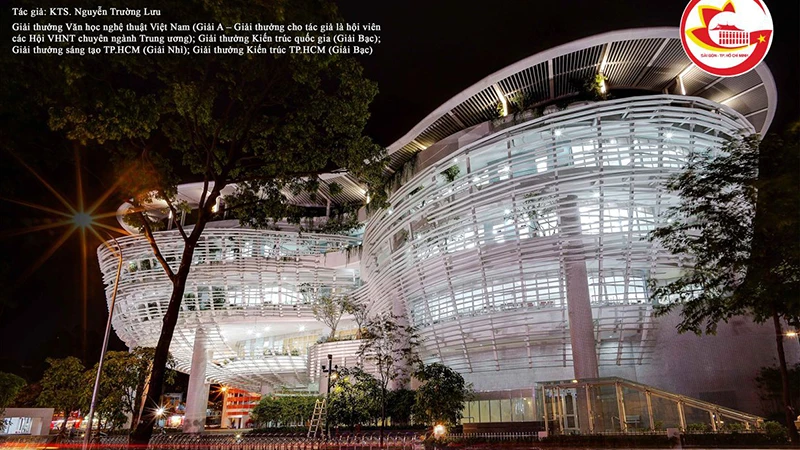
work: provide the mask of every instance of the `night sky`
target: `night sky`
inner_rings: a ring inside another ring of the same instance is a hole
[[[373,56],[360,58],[368,78],[378,82],[380,92],[372,106],[373,114],[366,132],[382,145],[390,145],[442,103],[484,77],[523,58],[564,43],[603,32],[636,27],[677,26],[688,0],[650,1],[641,0],[481,1],[341,1],[339,9],[347,22],[372,23],[380,24],[382,42]],[[14,231],[45,223],[54,216],[2,200],[0,240],[2,295],[9,296],[16,306],[0,311],[0,371],[16,372],[34,382],[45,368],[44,358],[77,355],[92,364],[98,359],[107,310],[95,252],[99,241],[90,238],[88,253],[88,338],[86,351],[82,344],[81,254],[79,241],[75,235],[32,274],[22,277],[61,234],[61,230],[14,235]],[[775,22],[775,40],[766,61],[778,86],[778,109],[771,131],[776,131],[800,117],[800,29],[800,3],[796,0],[766,0]],[[10,122],[3,123],[3,135],[13,134],[24,142],[30,135],[30,144],[20,157],[35,167],[56,189],[74,202],[77,194],[73,145],[47,131],[43,116],[41,126],[28,129],[9,129]],[[3,169],[0,181],[0,197],[60,208],[59,202],[11,156],[3,151],[0,159]],[[113,183],[105,154],[82,154],[81,164],[87,201],[92,201]],[[122,201],[113,194],[99,211],[114,211]],[[114,336],[111,349],[124,350],[126,346]],[[9,14],[6,2],[2,2],[4,15]]]

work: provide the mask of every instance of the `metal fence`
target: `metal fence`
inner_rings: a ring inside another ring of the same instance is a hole
[[[388,434],[384,436],[382,446],[378,433],[340,436],[329,439],[310,439],[296,434],[262,435],[253,433],[237,435],[229,434],[209,434],[200,436],[196,435],[180,434],[155,435],[149,443],[149,448],[189,450],[229,450],[233,448],[237,450],[369,450],[373,449],[410,450],[423,447],[419,437],[412,434]],[[79,439],[67,439],[57,440],[55,436],[27,436],[25,437],[9,437],[0,441],[0,447],[40,449],[82,449],[83,441]],[[101,437],[91,445],[91,450],[118,450],[128,447],[128,435],[123,435]]]

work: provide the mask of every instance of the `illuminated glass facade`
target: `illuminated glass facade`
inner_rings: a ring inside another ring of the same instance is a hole
[[[391,311],[417,327],[422,338],[421,355],[426,362],[442,362],[463,374],[482,395],[464,411],[479,421],[528,421],[538,400],[531,390],[538,381],[617,376],[689,395],[714,397],[736,389],[760,367],[770,364],[770,332],[752,325],[720,328],[720,337],[700,340],[674,334],[675,316],[655,319],[647,281],[663,282],[678,276],[688,261],[669,254],[645,237],[663,222],[662,213],[678,201],[663,186],[693,154],[717,150],[730,137],[769,130],[776,102],[775,82],[765,65],[741,77],[714,79],[693,66],[683,53],[676,28],[642,29],[605,33],[544,51],[504,68],[450,99],[389,147],[390,207],[366,212],[363,236],[329,236],[293,231],[252,230],[231,221],[216,222],[205,231],[195,256],[172,349],[182,371],[206,366],[203,379],[266,392],[276,387],[314,387],[329,353],[340,366],[357,365],[355,331],[347,316],[339,327],[347,342],[316,344],[329,331],[312,317],[311,304],[319,294],[351,295],[369,305],[372,313]],[[115,330],[128,345],[155,346],[171,287],[143,238],[120,238],[125,261],[114,322]],[[613,98],[596,102],[574,101],[574,79],[591,79],[603,73]],[[349,174],[328,174],[345,189],[338,199],[329,190],[316,197],[339,203],[369,202],[362,185]],[[169,263],[177,263],[183,243],[176,231],[160,231],[156,236]],[[102,246],[98,251],[109,297],[116,268],[115,256]],[[741,407],[751,407],[759,402],[755,393],[741,393]],[[514,113],[510,109],[521,97],[537,107]],[[638,94],[613,99],[614,88]],[[730,365],[730,354],[737,355],[749,365]],[[179,190],[191,204],[193,186]],[[316,200],[286,195],[299,204]]]

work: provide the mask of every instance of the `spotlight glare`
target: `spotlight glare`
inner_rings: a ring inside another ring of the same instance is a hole
[[[75,225],[81,228],[87,228],[92,225],[93,221],[93,217],[89,214],[84,212],[77,212],[73,217],[73,221]]]

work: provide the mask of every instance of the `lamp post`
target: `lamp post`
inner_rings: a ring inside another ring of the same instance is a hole
[[[116,273],[113,291],[109,308],[109,313],[105,331],[104,339],[102,347],[91,400],[87,426],[86,432],[84,437],[83,448],[86,449],[90,442],[92,430],[93,420],[99,389],[99,385],[103,367],[105,354],[107,350],[116,298],[123,260],[122,250],[120,245],[117,240],[109,235],[114,242],[116,247],[116,251],[118,259],[118,265]],[[106,244],[110,249],[111,247]]]
[[[327,367],[323,363],[322,368],[322,372],[328,374],[327,381],[326,406],[325,410],[326,420],[325,426],[326,430],[326,436],[330,438],[329,419],[329,401],[331,386],[331,378],[333,373],[335,377],[335,375],[339,365],[333,366],[332,363],[332,355],[328,353],[327,357],[328,361]]]

